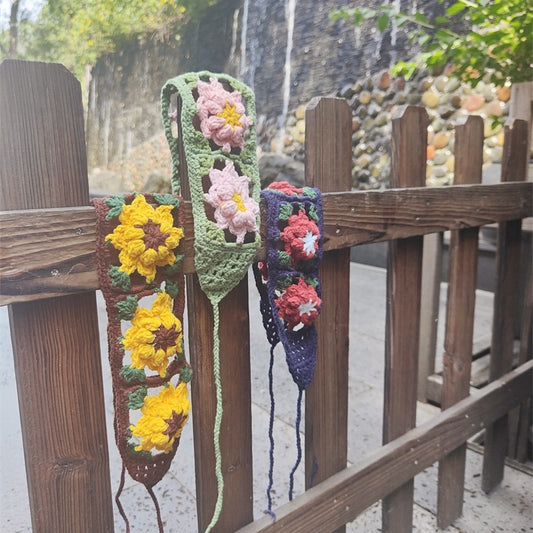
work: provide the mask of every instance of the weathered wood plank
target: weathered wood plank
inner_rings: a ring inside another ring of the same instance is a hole
[[[320,482],[346,467],[347,459],[348,362],[349,358],[349,311],[350,249],[346,249],[325,252],[320,270],[323,303],[321,314],[317,321],[318,342],[317,359],[314,379],[306,392],[305,431],[305,457],[306,489]],[[330,98],[323,98],[312,101],[306,112],[306,184],[320,188],[323,192],[348,190],[351,186],[352,149],[351,144],[351,111],[345,100]],[[336,531],[341,532],[346,530],[342,527]]]
[[[331,532],[341,525],[353,520],[368,507],[435,462],[441,459],[459,446],[465,441],[528,397],[533,376],[533,361],[530,361],[480,390],[478,395],[465,398],[430,421],[413,429],[356,464],[335,475],[276,510],[276,523],[269,517],[264,517],[241,529],[238,533],[274,533],[278,532],[305,533],[310,531]]]
[[[223,505],[218,521],[212,529],[213,533],[223,533],[235,530],[253,520],[252,422],[251,415],[250,339],[248,305],[248,285],[246,276],[219,304],[220,321],[218,331],[220,342],[220,374],[224,412],[220,435],[220,448],[224,480]],[[198,530],[203,532],[210,524],[217,500],[218,492],[215,468],[215,448],[213,436],[216,412],[216,393],[214,377],[213,350],[214,345],[212,305],[201,288],[196,274],[190,273],[186,278],[190,357],[194,375],[191,385],[194,439]],[[191,199],[187,167],[183,144],[178,142],[182,196],[187,200]],[[189,230],[185,232],[189,241],[189,251],[193,251],[193,232],[192,213],[188,210],[185,224]],[[178,139],[182,138],[181,123],[178,118]],[[178,97],[178,117],[181,112],[181,99]]]
[[[512,368],[514,332],[514,322],[517,315],[520,272],[521,230],[521,219],[499,224],[496,258],[496,283],[495,287],[490,366],[490,381],[496,379]],[[486,429],[485,450],[483,464],[482,487],[485,492],[489,492],[498,485],[503,478],[504,462],[508,446],[508,418],[506,414]],[[524,160],[529,156],[527,121],[515,119],[512,123],[506,123],[503,155],[501,181],[510,181],[511,176],[526,179]]]
[[[64,531],[113,531],[113,517],[96,305],[94,292],[33,303],[19,303],[10,307],[9,312],[33,532]],[[88,186],[80,83],[61,65],[5,60],[0,67],[0,208],[4,210],[75,206],[88,202]],[[32,261],[38,265],[47,254],[49,240],[40,238],[40,249],[34,246]]]
[[[493,222],[502,222],[533,215],[533,183],[508,183],[502,184],[475,186],[454,186],[443,188],[411,188],[407,190],[398,190],[334,193],[324,193],[325,242],[324,247],[326,251],[363,244],[483,225]],[[94,251],[95,219],[94,208],[82,207],[24,211],[0,212],[0,305],[98,288]],[[187,231],[180,250],[184,255],[184,273],[194,273],[194,256],[192,231]],[[191,205],[185,202],[185,228],[192,228]],[[264,260],[265,249],[259,249],[256,259]],[[51,243],[48,250],[42,250],[42,241]]]
[[[443,362],[443,386],[441,400],[442,410],[447,409],[468,395],[470,387],[477,267],[478,241],[478,227],[452,231],[450,242],[449,278]],[[466,442],[439,463],[437,524],[443,530],[462,514],[466,453]],[[455,134],[456,141],[454,179],[454,184],[481,183],[483,159],[483,121],[481,117],[472,116],[456,127]]]
[[[387,271],[387,294],[386,311],[383,440],[385,444],[397,438],[416,425],[417,378],[418,364],[423,242],[422,237],[412,237],[402,240],[392,240],[389,245]],[[396,187],[419,187],[425,184],[428,115],[423,108],[408,107],[392,120],[392,157],[391,186]],[[382,501],[382,523],[384,533],[404,532],[412,530],[412,515],[414,480],[411,479]]]

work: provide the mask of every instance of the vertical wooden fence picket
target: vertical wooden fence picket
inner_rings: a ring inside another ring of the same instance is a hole
[[[387,293],[385,347],[385,383],[383,433],[383,444],[388,443],[416,426],[417,379],[419,338],[423,237],[412,237],[407,239],[394,240],[389,243],[387,274]],[[392,158],[391,187],[421,187],[425,185],[428,116],[423,108],[408,107],[392,121]],[[383,500],[382,522],[384,532],[403,532],[412,530],[412,513],[414,481],[410,481]]]
[[[499,223],[496,259],[496,280],[494,296],[494,307],[489,380],[493,381],[511,370],[512,366],[514,337],[514,318],[517,310],[520,273],[521,219]],[[505,140],[502,161],[501,182],[526,180],[527,162],[529,150],[528,143],[528,122],[517,119],[505,125]],[[504,463],[508,441],[508,418],[506,414],[486,430],[485,451],[483,459],[483,468],[482,487],[485,492],[489,492],[503,480]]]
[[[451,232],[449,279],[443,361],[443,386],[441,400],[441,409],[447,409],[469,394],[472,354],[478,245],[479,228],[466,228]],[[441,461],[439,466],[437,523],[440,528],[446,528],[462,513],[466,446],[466,442]],[[457,125],[455,131],[456,147],[455,151],[454,184],[481,183],[483,159],[483,121],[481,117],[470,116],[463,124]]]
[[[323,304],[321,314],[317,322],[318,339],[317,360],[314,379],[306,393],[305,439],[305,462],[306,490],[345,468],[347,463],[347,440],[349,333],[349,302],[350,264],[350,249],[346,248],[325,252],[320,271]],[[351,137],[351,111],[345,100],[331,98],[314,99],[306,110],[306,181],[308,185],[318,187],[324,192],[349,190],[351,182],[351,162],[352,158]],[[342,232],[340,220],[335,231]],[[345,531],[344,525],[337,532]]]
[[[9,313],[33,531],[45,533],[67,531],[94,533],[114,531],[96,305],[94,291],[81,294],[10,305]],[[4,60],[0,66],[0,210],[12,210],[87,205],[89,200],[80,84],[62,65]],[[53,277],[59,287],[66,278],[77,280],[77,263],[46,270],[46,263],[52,259],[44,241],[42,253],[36,253],[34,258],[43,268],[43,277]],[[37,279],[35,294],[40,292]]]

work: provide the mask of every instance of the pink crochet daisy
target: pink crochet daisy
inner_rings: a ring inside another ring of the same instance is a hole
[[[225,151],[230,152],[232,147],[244,148],[243,132],[252,125],[252,120],[245,113],[245,108],[242,102],[242,94],[238,91],[228,92],[217,79],[212,77],[209,82],[198,81],[197,87],[199,96],[196,102],[198,109],[198,115],[200,119],[200,129],[205,138],[211,140]]]
[[[237,243],[242,243],[247,232],[257,232],[257,216],[259,212],[259,205],[254,199],[249,197],[249,188],[250,178],[246,176],[239,176],[232,162],[226,161],[225,167],[222,171],[215,168],[210,169],[209,176],[212,184],[207,194],[204,194],[206,200],[215,210],[214,215],[218,228],[227,229],[237,237]]]

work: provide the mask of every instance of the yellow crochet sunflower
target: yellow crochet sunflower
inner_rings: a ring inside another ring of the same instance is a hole
[[[167,293],[160,292],[150,309],[138,307],[131,321],[132,325],[124,334],[123,345],[126,350],[132,350],[131,357],[131,366],[140,369],[147,367],[158,372],[161,377],[165,376],[169,358],[178,353],[182,353],[182,325],[180,321],[172,312],[172,299]]]
[[[137,195],[131,204],[124,206],[119,217],[120,224],[114,229],[113,233],[106,236],[106,241],[112,244],[119,251],[120,271],[130,274],[136,271],[146,278],[147,283],[153,282],[156,274],[156,268],[174,264],[176,257],[173,251],[178,245],[183,235],[182,229],[173,226],[174,220],[171,212],[174,206],[168,205],[162,205],[156,208],[149,205],[143,195]]]
[[[188,390],[184,382],[180,382],[175,389],[171,384],[161,390],[157,396],[147,396],[141,409],[143,415],[135,425],[129,426],[133,436],[142,440],[135,448],[136,451],[150,451],[154,448],[167,453],[171,451],[175,440],[180,437],[183,428],[188,419],[190,404],[188,397]]]

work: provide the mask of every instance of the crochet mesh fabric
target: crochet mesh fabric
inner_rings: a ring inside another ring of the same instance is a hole
[[[124,346],[123,327],[133,320],[142,298],[160,293],[169,303],[168,316],[174,315],[176,324],[182,322],[184,303],[184,278],[180,267],[181,257],[173,254],[168,256],[169,264],[164,267],[154,266],[154,277],[149,282],[150,274],[142,275],[135,271],[127,274],[117,244],[113,245],[110,238],[119,227],[125,228],[121,221],[121,216],[126,206],[130,206],[135,199],[140,200],[144,209],[154,211],[152,206],[165,206],[167,225],[171,222],[175,228],[181,227],[180,199],[169,195],[138,195],[130,194],[92,200],[96,213],[96,252],[99,283],[105,300],[108,320],[107,334],[109,359],[112,377],[115,440],[123,463],[121,482],[116,497],[116,503],[129,531],[129,523],[119,498],[124,484],[124,468],[132,478],[145,486],[150,494],[156,507],[159,530],[163,530],[158,503],[151,488],[163,478],[168,470],[178,448],[179,436],[172,441],[166,452],[152,454],[145,450],[137,451],[132,440],[132,412],[144,407],[146,398],[158,390],[163,390],[178,378],[178,383],[187,383],[191,377],[191,369],[184,356],[182,345],[176,347],[176,353],[159,373],[150,373],[148,368],[140,368],[129,361]],[[152,220],[144,219],[144,231],[139,224],[126,229],[137,235],[143,233],[146,250],[150,232],[165,239],[166,233],[156,234],[161,229]],[[178,240],[181,229],[173,229],[176,236],[174,241]],[[177,343],[178,336],[176,332],[171,340]],[[169,444],[171,432],[169,422],[168,426]],[[179,418],[182,413],[171,413]],[[157,331],[152,342],[157,341]],[[180,421],[186,422],[186,414]]]
[[[192,204],[194,231],[195,265],[200,285],[213,307],[214,322],[213,329],[213,365],[216,394],[216,410],[214,428],[215,465],[218,495],[212,519],[206,530],[210,531],[217,522],[222,509],[224,484],[220,446],[220,433],[223,410],[222,401],[222,385],[220,377],[219,303],[244,277],[261,243],[259,231],[259,203],[260,187],[256,151],[255,97],[250,89],[230,76],[203,72],[185,74],[168,80],[162,89],[161,97],[163,121],[172,159],[172,187],[175,194],[180,190],[179,141],[172,133],[172,119],[179,121]],[[175,93],[181,100],[180,115],[168,113]],[[221,188],[216,184],[223,181]]]
[[[248,235],[248,242],[238,243],[229,241],[227,235],[207,213],[203,180],[215,165],[228,161],[233,162],[243,176],[250,178],[250,197],[259,203],[260,187],[257,163],[256,144],[255,98],[252,90],[228,75],[203,72],[185,74],[168,80],[162,90],[162,105],[163,121],[172,159],[172,191],[177,194],[180,188],[178,149],[178,139],[173,136],[170,117],[168,113],[172,95],[177,92],[182,101],[180,121],[190,189],[194,224],[195,267],[202,289],[214,305],[220,302],[244,277],[261,243],[259,231]],[[199,81],[212,79],[220,80],[224,85],[241,93],[244,100],[247,115],[252,122],[248,129],[248,135],[242,148],[233,148],[228,152],[217,146],[203,135],[197,125],[198,108],[196,104],[196,88]]]
[[[297,459],[290,474],[289,499],[293,498],[294,474],[301,460],[300,430],[302,393],[312,382],[316,363],[317,333],[313,323],[314,317],[319,313],[321,301],[320,296],[321,290],[318,270],[322,258],[323,222],[321,195],[318,189],[306,187],[297,189],[285,183],[275,185],[278,189],[261,191],[261,196],[267,207],[267,235],[266,239],[267,257],[266,264],[254,266],[254,276],[260,296],[260,309],[264,326],[270,346],[269,388],[271,399],[271,408],[269,429],[270,449],[269,485],[267,491],[269,513],[273,515],[271,492],[273,481],[274,444],[273,433],[273,424],[275,403],[273,393],[272,373],[274,358],[274,348],[281,340],[286,356],[286,361],[291,375],[299,390],[297,405],[296,427]],[[291,313],[284,312],[287,295],[293,299]]]

